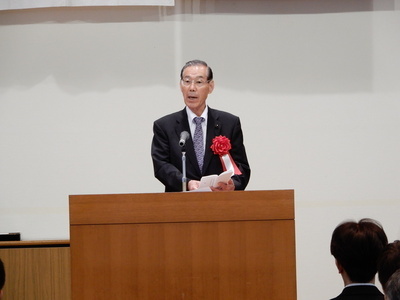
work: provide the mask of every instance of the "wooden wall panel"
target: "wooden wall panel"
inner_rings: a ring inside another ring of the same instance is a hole
[[[4,289],[4,295],[2,300],[71,300],[71,283],[70,260],[70,248],[65,243],[57,245],[48,242],[31,242],[27,243],[21,242],[0,242],[0,256],[5,265],[6,271],[6,283]]]

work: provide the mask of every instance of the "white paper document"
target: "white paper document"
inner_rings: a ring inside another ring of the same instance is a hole
[[[218,187],[218,184],[219,182],[228,183],[228,182],[231,178],[233,174],[233,172],[232,170],[228,170],[218,175],[213,175],[203,176],[200,181],[200,184],[199,189],[202,189],[207,188],[210,190],[212,190],[208,188],[213,187]]]

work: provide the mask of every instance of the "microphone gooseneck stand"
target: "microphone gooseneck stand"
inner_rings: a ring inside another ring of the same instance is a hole
[[[186,131],[182,131],[180,135],[179,146],[181,147],[182,151],[182,191],[187,191],[187,187],[186,168],[186,158],[185,153],[186,155],[185,147],[186,141],[189,137],[189,133]]]
[[[186,175],[186,158],[184,148],[182,148],[182,191],[187,191],[187,187],[186,180],[187,182]]]

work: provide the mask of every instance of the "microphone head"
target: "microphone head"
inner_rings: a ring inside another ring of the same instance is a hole
[[[182,131],[180,135],[179,146],[182,147],[184,146],[186,141],[189,137],[189,133],[186,131]]]

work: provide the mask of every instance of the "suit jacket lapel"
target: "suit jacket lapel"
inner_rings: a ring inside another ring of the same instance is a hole
[[[194,149],[193,141],[191,135],[190,136],[190,137],[186,142],[185,150],[186,152],[186,156],[187,170],[190,163],[190,168],[195,171],[195,173],[201,175],[201,172],[199,167]],[[178,116],[177,121],[177,125],[175,129],[176,132],[179,138],[182,131],[186,131],[190,134],[190,128],[188,122],[188,117],[186,112],[186,108],[184,108]]]
[[[220,135],[221,127],[221,125],[218,114],[214,110],[209,107],[208,108],[208,113],[207,130],[206,141],[205,154],[203,167],[203,171],[206,170],[213,156],[215,155],[211,149],[212,141],[216,136]]]

